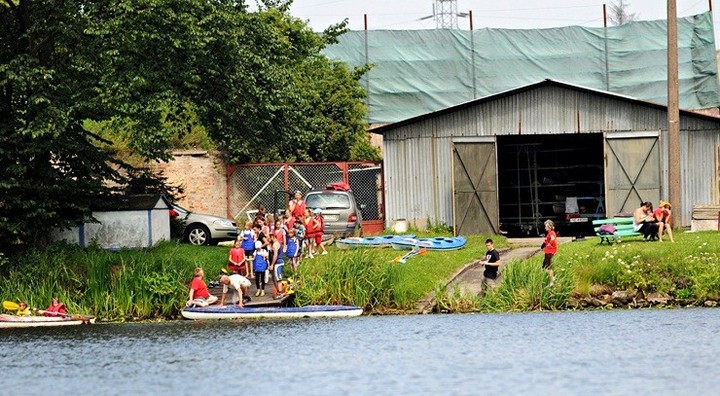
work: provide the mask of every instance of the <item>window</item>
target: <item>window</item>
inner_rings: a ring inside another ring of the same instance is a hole
[[[348,195],[344,194],[326,193],[320,193],[318,194],[309,194],[306,198],[306,208],[312,209],[319,208],[324,210],[329,209],[350,209],[350,201]]]

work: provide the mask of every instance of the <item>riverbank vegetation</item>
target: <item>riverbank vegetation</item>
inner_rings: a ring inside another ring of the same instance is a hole
[[[298,304],[348,304],[362,306],[368,313],[416,313],[419,301],[433,294],[436,312],[496,312],[644,306],[653,305],[715,305],[720,298],[720,234],[713,232],[676,234],[676,243],[643,243],[639,238],[612,245],[599,245],[595,238],[562,244],[554,261],[557,279],[555,287],[547,288],[546,274],[541,268],[542,255],[536,255],[526,260],[506,263],[501,284],[481,298],[456,289],[449,291],[445,286],[450,278],[466,265],[484,255],[484,236],[469,236],[466,248],[447,252],[430,251],[401,263],[394,260],[405,252],[388,249],[377,249],[341,251],[330,246],[330,254],[303,261],[298,274],[292,274]],[[140,320],[177,317],[187,298],[187,287],[195,267],[204,267],[208,283],[220,274],[227,261],[227,247],[199,247],[167,241],[151,249],[111,251],[60,244],[11,256],[0,256],[0,299],[13,301],[26,300],[31,307],[44,308],[55,294],[59,296],[73,313],[93,314],[105,321]],[[499,250],[510,247],[504,237],[493,237]]]
[[[452,293],[440,293],[438,297],[438,308],[450,311],[475,311],[496,312],[596,308],[666,306],[716,306],[720,297],[720,234],[716,232],[688,233],[678,232],[675,243],[644,242],[639,238],[629,239],[619,244],[600,246],[595,238],[560,245],[558,254],[553,261],[557,281],[555,287],[547,288],[547,277],[541,267],[543,257],[539,254],[527,260],[509,263],[503,270],[503,278],[501,284],[482,298],[466,295],[459,291]]]

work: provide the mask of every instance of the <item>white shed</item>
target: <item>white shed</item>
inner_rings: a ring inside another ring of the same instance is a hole
[[[95,243],[105,249],[136,248],[144,248],[152,246],[161,241],[170,239],[170,220],[169,216],[170,202],[163,196],[159,194],[152,195],[148,194],[117,197],[101,203],[103,209],[93,211],[93,217],[99,222],[95,223],[86,223],[80,226],[69,229],[57,229],[52,232],[51,238],[56,241],[61,240],[78,244],[84,247]]]

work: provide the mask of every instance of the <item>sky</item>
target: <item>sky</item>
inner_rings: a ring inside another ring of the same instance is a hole
[[[603,4],[619,3],[619,0],[596,1],[592,0],[506,0],[502,1],[480,0],[457,0],[458,13],[473,12],[473,28],[477,29],[486,27],[497,28],[526,29],[545,28],[576,25],[591,27],[603,27]],[[364,28],[363,15],[368,14],[368,29],[436,29],[436,22],[433,18],[421,19],[432,15],[434,0],[294,0],[289,13],[298,18],[308,21],[313,30],[319,31],[348,17],[350,30],[360,30]],[[667,18],[667,0],[626,0],[627,12],[636,14],[638,20],[655,20]],[[676,0],[678,15],[680,17],[702,13],[709,10],[709,0]],[[469,30],[469,17],[460,17],[457,22],[460,29]],[[716,17],[714,21],[717,47],[720,18]],[[720,0],[713,0],[713,9],[718,10]]]

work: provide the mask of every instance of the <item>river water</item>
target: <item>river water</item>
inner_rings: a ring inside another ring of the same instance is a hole
[[[720,372],[717,362],[720,351],[720,309],[680,309],[676,310],[638,310],[512,314],[484,314],[366,317],[342,319],[313,319],[270,321],[233,321],[141,323],[28,329],[7,329],[0,331],[0,366],[3,370],[0,394],[157,394],[190,395],[215,394],[339,395],[344,394],[370,395],[587,394],[717,394],[720,390]]]

